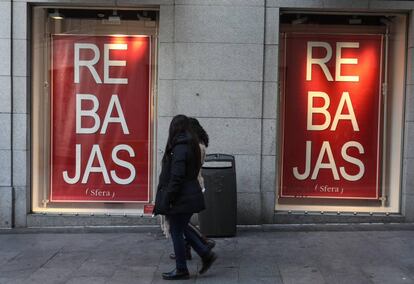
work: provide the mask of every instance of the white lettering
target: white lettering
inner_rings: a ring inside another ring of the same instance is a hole
[[[124,60],[110,60],[110,50],[127,50],[128,47],[127,44],[105,44],[104,47],[104,83],[113,84],[128,84],[128,79],[126,78],[110,78],[109,75],[109,67],[112,66],[126,66],[126,61]]]
[[[337,170],[335,161],[330,145],[328,141],[324,141],[321,148],[315,167],[315,168],[311,177],[312,180],[315,180],[317,177],[320,169],[331,169],[333,176],[335,180],[339,180],[339,175]],[[323,159],[325,155],[325,151],[326,152],[328,159],[329,163],[322,163]]]
[[[98,144],[94,144],[91,151],[87,164],[83,178],[81,183],[84,184],[88,183],[89,176],[91,172],[98,173],[102,173],[104,180],[105,184],[109,184],[111,183],[108,175],[106,166],[99,146]],[[98,167],[93,167],[93,164],[95,160],[95,156],[97,158],[99,165]]]
[[[76,133],[79,134],[90,134],[95,133],[98,131],[100,124],[100,119],[96,112],[98,112],[97,111],[99,107],[99,102],[96,96],[88,94],[76,94]],[[82,125],[82,118],[83,116],[87,116],[93,118],[94,122],[94,123],[93,127],[89,128],[83,128]],[[93,108],[89,110],[82,110],[82,101],[85,101],[83,100],[88,100],[93,102]]]
[[[122,110],[118,96],[115,94],[111,96],[111,97],[105,117],[103,121],[102,129],[101,129],[100,133],[102,134],[106,134],[106,131],[109,123],[121,123],[122,128],[124,134],[129,134],[129,130]],[[118,117],[112,117],[111,115],[114,107],[114,105],[118,113]]]
[[[326,65],[327,62],[331,59],[332,55],[332,47],[326,42],[317,42],[309,41],[307,44],[307,59],[306,80],[311,82],[312,78],[312,65],[315,64],[320,66],[326,77],[328,81],[333,81],[333,78],[329,70]],[[326,56],[323,58],[313,58],[312,55],[312,49],[315,47],[321,47],[325,49],[326,51]]]
[[[135,179],[136,173],[135,169],[132,164],[118,158],[117,155],[118,151],[122,151],[123,150],[128,152],[130,156],[131,157],[135,157],[135,155],[134,150],[130,146],[123,144],[119,145],[118,145],[113,149],[112,154],[112,159],[114,163],[118,165],[128,169],[131,173],[129,177],[125,179],[119,178],[116,173],[115,170],[111,170],[111,176],[114,181],[118,184],[129,184]]]
[[[298,170],[298,167],[294,167],[293,169],[293,173],[296,179],[300,180],[304,180],[308,177],[310,173],[311,161],[311,157],[312,141],[306,141],[306,155],[305,170],[303,174],[300,174]]]
[[[330,104],[330,99],[328,95],[326,93],[322,92],[317,92],[309,91],[308,94],[308,100],[307,121],[307,130],[323,130],[328,128],[331,121],[331,117],[329,112],[327,110]],[[320,125],[314,125],[313,122],[313,115],[314,113],[318,113],[324,115],[325,119],[324,123]],[[315,107],[313,106],[313,102],[315,97],[318,97],[323,99],[325,104],[321,107]]]
[[[359,127],[356,118],[352,103],[350,96],[348,92],[343,92],[343,93],[340,100],[331,128],[331,130],[335,131],[339,121],[340,120],[351,120],[352,125],[354,131],[359,131]],[[349,113],[350,114],[342,114],[342,113],[345,103],[346,103]]]
[[[100,84],[102,82],[94,66],[98,61],[100,56],[100,53],[98,48],[95,44],[83,43],[75,43],[74,48],[75,49],[74,56],[74,82],[79,84],[80,80],[80,70],[79,70],[81,66],[87,67],[91,73],[96,83]],[[93,59],[89,60],[80,60],[80,50],[82,49],[89,49],[93,51],[94,55]]]
[[[359,82],[359,76],[342,76],[341,73],[341,65],[344,64],[358,64],[358,59],[356,58],[342,58],[341,55],[342,48],[359,48],[359,42],[337,42],[336,47],[336,61],[335,80],[338,81]]]
[[[350,141],[346,143],[345,143],[342,148],[341,150],[341,154],[344,160],[348,162],[356,165],[360,168],[358,174],[354,175],[350,175],[346,172],[344,167],[340,167],[340,172],[341,174],[346,180],[351,181],[356,181],[362,178],[364,174],[365,170],[364,163],[363,165],[362,161],[356,158],[352,157],[347,154],[347,149],[351,147],[353,147],[357,148],[360,154],[364,154],[364,149],[362,145],[358,142],[354,141]]]
[[[76,154],[76,161],[75,176],[72,178],[70,178],[67,171],[64,171],[63,174],[63,178],[66,183],[70,184],[74,184],[78,182],[80,178],[81,164],[81,146],[80,144],[76,144],[75,150]]]

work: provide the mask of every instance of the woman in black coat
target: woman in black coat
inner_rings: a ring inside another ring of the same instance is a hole
[[[199,238],[194,232],[188,228],[188,224],[193,213],[197,213],[201,211],[205,208],[203,195],[197,178],[201,165],[201,157],[197,137],[193,134],[189,124],[189,119],[183,115],[176,115],[171,122],[167,143],[162,161],[162,166],[161,173],[159,178],[158,191],[162,190],[166,192],[168,205],[166,210],[165,208],[160,209],[159,200],[156,200],[154,214],[165,214],[170,225],[170,231],[176,257],[176,268],[170,272],[161,274],[165,280],[189,279],[189,274],[186,263],[184,235],[187,241],[202,259],[202,267],[199,274],[205,273],[217,257]]]

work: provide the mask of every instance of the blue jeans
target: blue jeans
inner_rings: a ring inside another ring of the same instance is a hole
[[[200,239],[196,232],[189,228],[188,224],[192,215],[191,213],[187,214],[173,214],[167,216],[170,226],[170,230],[172,241],[173,241],[174,251],[176,258],[176,269],[183,270],[187,269],[185,254],[185,246],[184,235],[186,240],[199,256],[201,257],[205,256],[209,252],[208,248]]]

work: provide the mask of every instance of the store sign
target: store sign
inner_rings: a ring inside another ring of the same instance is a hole
[[[380,198],[381,146],[381,98],[383,39],[382,35],[316,34],[287,33],[283,41],[284,57],[282,63],[286,66],[281,74],[283,98],[282,106],[283,110],[283,135],[280,197],[303,197],[349,199],[376,199]]]
[[[150,166],[149,162],[150,146],[149,124],[150,64],[150,38],[146,36],[93,36],[71,35],[54,35],[52,39],[52,55],[51,164],[51,190],[50,197],[52,202],[149,202],[149,176]]]

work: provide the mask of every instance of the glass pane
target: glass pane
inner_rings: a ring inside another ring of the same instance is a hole
[[[394,34],[395,26],[404,31],[404,17],[373,15],[298,14],[293,12],[282,12],[281,19],[279,55],[280,109],[280,133],[282,137],[279,162],[280,176],[276,209],[282,210],[365,212],[399,212],[399,185],[400,175],[395,175],[395,170],[399,171],[398,166],[391,169],[390,164],[398,165],[401,158],[401,148],[390,151],[402,138],[398,135],[391,135],[392,130],[401,128],[401,110],[396,109],[403,100],[403,94],[397,86],[403,86],[403,82],[392,75],[405,69],[403,65],[394,63],[404,57],[404,51],[396,58],[395,50],[404,50],[404,42],[395,40],[401,38],[401,34]],[[385,95],[387,85],[392,86]],[[389,184],[398,185],[389,188]]]
[[[32,82],[33,101],[32,108],[33,136],[32,140],[33,156],[33,212],[74,212],[141,213],[144,204],[152,199],[153,159],[153,92],[155,88],[158,11],[71,9],[56,9],[35,7],[33,11],[32,34],[33,77]]]

